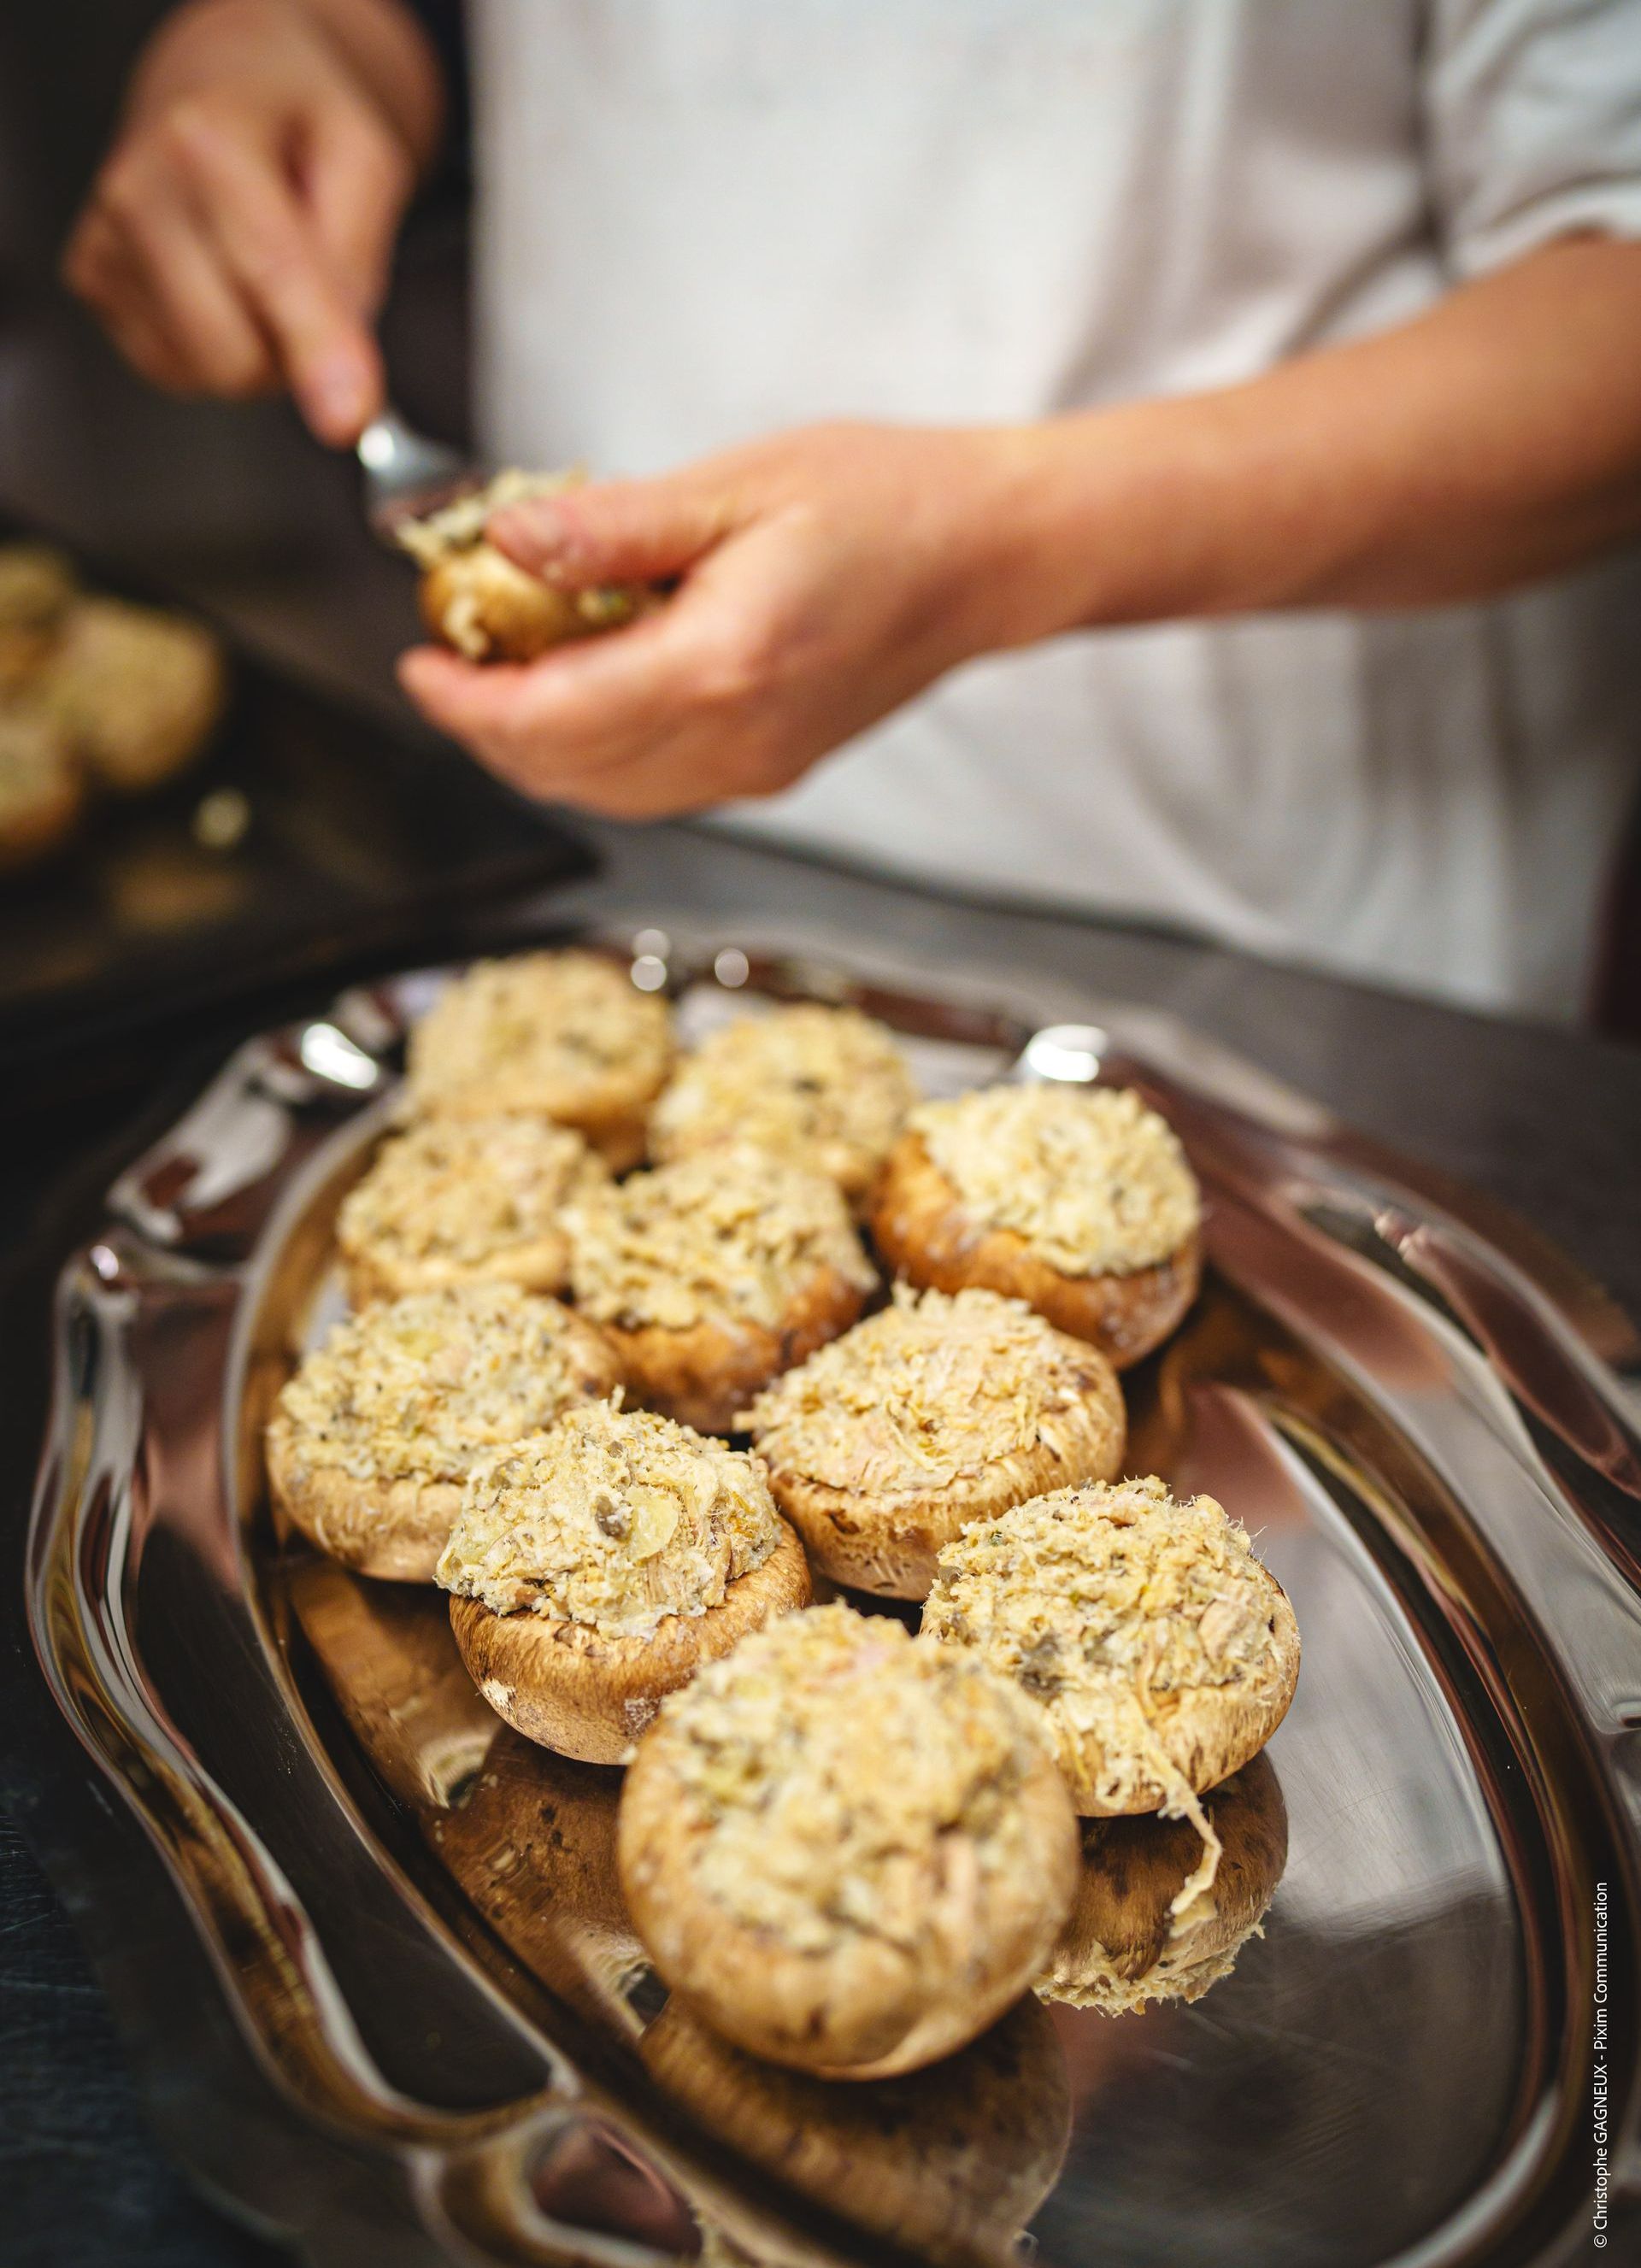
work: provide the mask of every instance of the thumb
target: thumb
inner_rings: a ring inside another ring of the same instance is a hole
[[[655,581],[680,575],[723,539],[735,523],[738,512],[728,483],[704,468],[649,480],[614,481],[567,489],[560,494],[507,505],[490,518],[485,532],[516,564],[549,582],[574,588],[606,582]]]

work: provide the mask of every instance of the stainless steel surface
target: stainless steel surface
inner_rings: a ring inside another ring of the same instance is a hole
[[[343,998],[329,1014],[244,1048],[192,1113],[111,1191],[108,1226],[65,1270],[59,1303],[58,1390],[30,1546],[29,1609],[40,1655],[65,1715],[161,1851],[264,2068],[372,2202],[309,2235],[316,2260],[636,2260],[723,2246],[781,2262],[905,2248],[938,2259],[1001,2258],[1022,2226],[1049,2263],[1418,2264],[1573,2260],[1591,2244],[1589,2056],[1597,1885],[1607,1886],[1614,2198],[1637,2186],[1637,1876],[1641,1871],[1641,1459],[1619,1376],[1635,1345],[1593,1285],[1459,1192],[1429,1197],[1424,1176],[1171,1018],[999,976],[791,953],[666,924],[634,942],[637,981],[673,983],[702,1020],[757,991],[859,999],[903,1030],[931,1085],[1031,1071],[1140,1084],[1180,1128],[1209,1195],[1207,1286],[1180,1337],[1130,1381],[1135,1466],[1218,1494],[1251,1528],[1294,1600],[1306,1649],[1297,1702],[1269,1752],[1288,1823],[1288,1861],[1264,1929],[1203,1999],[1115,2019],[1030,2003],[960,2058],[889,2087],[839,2089],[769,2072],[717,2046],[664,2001],[612,1887],[612,1777],[546,1756],[495,1723],[462,1675],[436,1597],[360,1581],[273,1538],[260,1485],[259,1424],[323,1292],[329,1218],[374,1138],[405,1022],[441,981],[430,972]]]
[[[417,517],[479,481],[482,475],[455,448],[435,441],[411,427],[391,403],[360,433],[355,453],[363,470],[365,514],[372,531],[386,547],[397,550],[395,528],[403,519]]]

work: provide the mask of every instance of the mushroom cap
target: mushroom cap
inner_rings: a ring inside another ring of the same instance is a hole
[[[203,625],[180,615],[97,595],[75,600],[40,680],[40,696],[101,784],[118,793],[143,793],[174,776],[201,755],[224,706],[228,686],[226,661],[217,640]]]
[[[88,799],[85,780],[65,733],[48,715],[21,709],[0,715],[0,872],[23,867],[47,855],[74,833]],[[0,625],[0,641],[7,634]]]
[[[357,1311],[376,1301],[454,1285],[503,1281],[534,1293],[556,1293],[568,1282],[570,1252],[561,1209],[585,1188],[603,1181],[607,1168],[577,1130],[523,1112],[487,1118],[426,1117],[388,1137],[339,1209],[335,1234],[350,1303]]]
[[[1292,1609],[1277,1578],[1251,1553],[1245,1533],[1207,1496],[1178,1505],[1160,1480],[1149,1476],[1109,1484],[1093,1484],[1029,1500],[988,1523],[972,1524],[942,1554],[923,1619],[923,1636],[975,1654],[1028,1694],[1039,1709],[1080,1814],[1090,1817],[1151,1811],[1183,1803],[1180,1785],[1199,1795],[1243,1766],[1265,1745],[1286,1712],[1297,1684],[1301,1646]]]
[[[621,627],[643,609],[644,600],[638,593],[606,586],[574,591],[559,588],[525,571],[491,543],[483,541],[451,553],[423,571],[417,598],[423,620],[431,635],[470,659],[527,663],[559,645]]]
[[[754,1440],[767,1465],[776,1501],[798,1528],[815,1567],[840,1584],[881,1595],[918,1600],[927,1594],[938,1551],[968,1522],[992,1517],[1021,1500],[1078,1481],[1112,1478],[1121,1468],[1127,1421],[1113,1367],[1100,1351],[1055,1329],[1035,1313],[982,1289],[955,1294],[902,1295],[763,1391],[747,1414]]]
[[[812,1167],[745,1145],[687,1157],[585,1197],[566,1211],[572,1247],[571,1281],[578,1307],[604,1329],[620,1354],[637,1398],[703,1431],[727,1431],[760,1387],[852,1323],[876,1281],[836,1186]]]
[[[867,1218],[875,1246],[894,1270],[913,1284],[953,1292],[975,1285],[1024,1300],[1059,1329],[1100,1347],[1120,1372],[1140,1361],[1179,1326],[1196,1298],[1201,1278],[1201,1235],[1193,1231],[1166,1259],[1122,1273],[1070,1276],[1042,1257],[1026,1236],[1011,1228],[988,1226],[967,1211],[957,1190],[935,1165],[920,1132],[909,1129],[890,1152],[869,1203]]]
[[[796,1290],[779,1328],[703,1320],[680,1330],[649,1322],[629,1329],[612,1322],[601,1326],[621,1364],[634,1400],[703,1432],[726,1433],[738,1429],[741,1411],[769,1381],[844,1331],[858,1318],[866,1295],[861,1286],[830,1267],[822,1267]]]
[[[620,1365],[603,1334],[556,1301],[533,1299],[507,1285],[489,1282],[425,1292],[377,1305],[338,1325],[320,1348],[306,1357],[279,1397],[264,1440],[270,1493],[278,1510],[320,1550],[361,1572],[388,1580],[430,1582],[460,1509],[469,1469],[500,1441],[554,1419],[568,1406],[605,1398],[621,1383]]]
[[[300,1533],[329,1556],[361,1573],[385,1581],[429,1583],[461,1505],[462,1484],[450,1480],[360,1479],[339,1467],[307,1468],[291,1428],[276,1418],[269,1428],[266,1447],[268,1477],[274,1503]]]
[[[628,1909],[660,1974],[715,2028],[756,2055],[838,2078],[881,2078],[933,2062],[975,2037],[1034,1981],[1063,1925],[1077,1881],[1077,1832],[1066,1791],[1018,1694],[976,1664],[914,1644],[900,1624],[830,1606],[766,1629],[668,1704],[640,1743],[623,1792],[617,1848]]]
[[[749,1631],[809,1603],[810,1575],[800,1542],[784,1521],[775,1547],[757,1566],[730,1582],[721,1602],[695,1615],[670,1615],[646,1636],[607,1635],[585,1624],[524,1611],[502,1615],[471,1597],[452,1596],[450,1619],[458,1646],[479,1691],[499,1716],[530,1740],[563,1756],[607,1766],[624,1763],[665,1696],[688,1683],[703,1664],[727,1654]]]
[[[805,1001],[735,1019],[710,1034],[681,1062],[651,1115],[651,1154],[659,1163],[738,1142],[748,1142],[813,1166],[836,1183],[853,1205],[864,1199],[917,1094],[909,1066],[888,1028],[854,1008]]]
[[[660,996],[639,991],[619,966],[596,953],[547,951],[475,962],[449,985],[412,1029],[408,1047],[408,1096],[416,1111],[465,1118],[529,1111],[578,1129],[614,1171],[624,1171],[644,1155],[648,1107],[667,1077],[673,1052],[670,1008]]]

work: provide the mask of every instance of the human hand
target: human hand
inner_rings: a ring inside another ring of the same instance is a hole
[[[440,648],[418,648],[401,658],[401,681],[430,720],[526,792],[623,818],[652,818],[778,792],[817,760],[973,655],[1041,635],[1050,627],[1034,565],[1030,522],[1043,442],[1033,429],[955,431],[831,423],[773,438],[659,479],[597,484],[504,509],[489,521],[489,536],[520,566],[564,587],[681,578],[673,596],[627,628],[556,650],[529,665],[471,664]]]
[[[384,379],[372,325],[384,291],[397,224],[437,133],[440,99],[436,66],[420,33],[392,0],[192,0],[166,20],[137,64],[120,131],[71,234],[63,260],[64,279],[101,319],[128,360],[148,379],[172,391],[245,397],[286,384],[314,434],[332,445],[349,445],[381,405]]]

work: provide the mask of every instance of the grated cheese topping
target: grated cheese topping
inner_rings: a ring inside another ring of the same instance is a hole
[[[425,1119],[384,1143],[365,1175],[347,1196],[337,1216],[337,1241],[344,1254],[386,1256],[401,1267],[475,1271],[521,1246],[536,1244],[561,1231],[563,1205],[608,1180],[606,1169],[576,1131],[530,1116],[516,1114],[465,1120]]]
[[[563,1306],[504,1285],[483,1284],[416,1293],[377,1306],[335,1326],[321,1348],[309,1354],[279,1395],[274,1423],[285,1432],[298,1475],[338,1469],[360,1481],[464,1482],[476,1458],[555,1421],[570,1405],[609,1391],[615,1366],[594,1333]]]
[[[916,1644],[899,1623],[833,1605],[786,1617],[754,1634],[663,1704],[659,1714],[681,1795],[698,1886],[741,1924],[770,1932],[795,1950],[822,1954],[865,1935],[916,1952],[953,1928],[952,1894],[971,1915],[982,1882],[1034,1865],[1018,1798],[1041,1749],[1031,1711],[1014,1690],[971,1659]]]
[[[1112,1811],[1151,1808],[1159,1790],[1165,1815],[1189,1817],[1204,1842],[1204,1861],[1174,1901],[1179,1913],[1211,1886],[1220,1845],[1195,1793],[1160,1742],[1152,1722],[1156,1697],[1244,1683],[1268,1667],[1273,1654],[1272,1580],[1249,1548],[1245,1532],[1208,1496],[1178,1504],[1159,1479],[1149,1477],[1054,1491],[967,1528],[941,1551],[920,1628],[933,1641],[969,1649],[1039,1705],[1060,1764],[1078,1798]]]
[[[610,1637],[648,1637],[668,1615],[698,1616],[722,1602],[730,1584],[764,1563],[781,1538],[781,1523],[761,1463],[754,1458],[657,1415],[597,1403],[570,1410],[552,1427],[480,1460],[468,1476],[462,1507],[436,1572],[439,1584],[503,1614],[523,1611],[588,1625]]]
[[[772,1465],[829,1487],[881,1498],[956,1486],[1000,1461],[1062,1436],[1067,1449],[1085,1436],[1091,1402],[1116,1430],[1122,1425],[1122,1405],[1115,1374],[1098,1351],[1056,1330],[1025,1304],[976,1288],[950,1295],[896,1286],[894,1305],[855,1326],[762,1392],[743,1421]]]
[[[756,1150],[739,1148],[703,1153],[632,1177],[568,1208],[565,1218],[571,1241],[571,1280],[577,1304],[593,1319],[632,1330],[650,1324],[682,1331],[703,1322],[778,1329],[798,1298],[821,1271],[832,1271],[864,1290],[876,1284],[836,1186],[820,1174]]]
[[[1005,1084],[920,1106],[908,1122],[966,1210],[987,1227],[1012,1231],[1026,1239],[1046,1262],[1070,1277],[1130,1273],[1166,1260],[1191,1238],[1201,1223],[1200,1191],[1175,1134],[1132,1090]]]
[[[485,484],[464,492],[433,512],[397,521],[394,531],[400,545],[425,570],[455,555],[482,544],[487,522],[493,514],[511,505],[560,494],[579,484],[581,476],[572,471],[534,475],[515,468],[501,470]]]
[[[853,1194],[866,1188],[917,1099],[909,1069],[887,1027],[851,1008],[802,1004],[736,1020],[709,1036],[684,1063],[659,1101],[651,1121],[651,1154],[663,1162],[740,1139],[807,1162]]]
[[[670,1012],[663,998],[637,990],[622,968],[590,952],[540,953],[477,963],[452,983],[411,1033],[408,1062],[409,1094],[415,1107],[429,1112],[466,1111],[476,1094],[488,1112],[541,1111],[549,1116],[574,1110],[620,1073],[644,1097],[659,1088],[671,1057]]]

